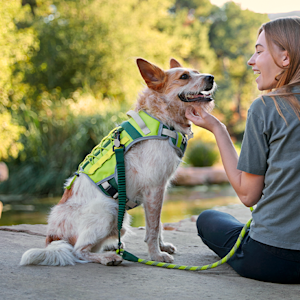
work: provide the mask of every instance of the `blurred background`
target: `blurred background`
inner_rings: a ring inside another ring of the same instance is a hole
[[[109,130],[126,118],[126,111],[132,109],[138,93],[144,85],[135,63],[136,57],[142,57],[167,70],[170,57],[174,57],[185,66],[195,68],[201,72],[214,74],[219,89],[215,95],[216,108],[213,113],[225,123],[238,150],[242,140],[248,108],[258,94],[252,69],[246,63],[253,53],[258,29],[262,23],[281,16],[300,15],[299,1],[286,0],[282,4],[272,1],[249,1],[229,2],[217,0],[7,0],[0,0],[0,202],[0,225],[9,225],[23,223],[45,223],[50,207],[56,203],[63,192],[63,182],[74,172],[81,161]],[[229,185],[206,184],[191,188],[173,187],[168,194],[163,215],[164,222],[177,220],[195,214],[208,207],[239,202]],[[208,132],[195,128],[195,137],[190,144],[184,166],[201,166],[221,165],[216,151],[214,139]],[[134,226],[143,225],[142,211],[137,209]],[[208,162],[199,162],[202,153],[213,158]]]

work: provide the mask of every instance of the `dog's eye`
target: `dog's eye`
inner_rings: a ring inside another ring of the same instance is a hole
[[[185,73],[186,74],[182,74],[180,77],[180,79],[184,79],[185,80],[189,78],[189,75]]]

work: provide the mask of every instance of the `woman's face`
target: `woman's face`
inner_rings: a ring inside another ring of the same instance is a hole
[[[255,52],[248,62],[248,65],[252,66],[254,74],[260,74],[256,79],[258,90],[262,91],[265,90],[269,90],[275,88],[277,83],[276,77],[283,71],[283,68],[278,67],[275,63],[268,48],[265,36],[265,32],[263,30],[258,38],[255,46],[256,50]],[[274,44],[275,58],[279,65],[286,65],[281,61],[284,60],[284,55],[286,51],[282,51]]]

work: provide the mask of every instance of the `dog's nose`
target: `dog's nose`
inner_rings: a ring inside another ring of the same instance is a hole
[[[213,88],[214,80],[214,76],[212,75],[209,75],[205,76],[205,78],[206,86],[204,90],[207,91],[211,90]]]
[[[212,84],[213,84],[214,80],[214,76],[212,75],[207,75],[205,78],[206,82]]]

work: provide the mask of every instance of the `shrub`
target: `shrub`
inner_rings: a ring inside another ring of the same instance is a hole
[[[93,108],[87,111],[89,104],[86,98],[76,104],[79,111],[76,114],[76,109],[57,105],[53,105],[53,109],[44,110],[49,113],[42,115],[43,111],[39,113],[34,121],[30,123],[27,130],[20,140],[24,147],[17,158],[10,157],[6,160],[10,173],[10,179],[0,184],[0,194],[17,194],[43,196],[49,195],[53,196],[62,194],[64,181],[73,174],[77,169],[79,164],[91,150],[94,146],[98,144],[105,135],[127,117],[116,109],[116,113],[107,108],[102,114],[98,111],[101,104],[94,99]],[[117,106],[112,103],[109,107]],[[84,106],[79,106],[82,101]]]
[[[215,145],[210,143],[205,143],[201,141],[197,140],[199,141],[192,142],[187,151],[186,158],[189,164],[190,163],[192,166],[197,167],[206,167],[211,166],[218,161],[219,157],[219,152],[215,149]]]

